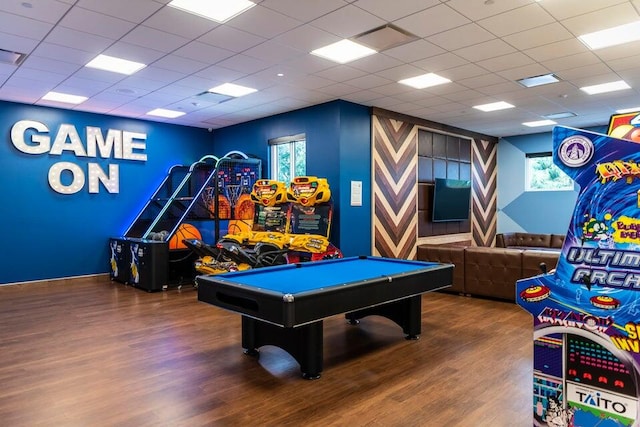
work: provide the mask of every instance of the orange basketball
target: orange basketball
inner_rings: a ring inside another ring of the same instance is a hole
[[[217,195],[219,208],[220,211],[218,217],[220,219],[231,219],[231,205],[228,198],[223,195]],[[210,218],[215,218],[215,203],[213,199],[209,205]]]
[[[187,248],[183,241],[185,239],[194,239],[201,240],[202,238],[201,234],[198,229],[194,226],[188,223],[182,223],[178,228],[174,234],[169,241],[169,250],[178,249],[185,249]]]
[[[235,219],[244,220],[254,220],[254,203],[251,198],[250,194],[242,194],[238,199],[235,205],[234,209],[234,213]]]

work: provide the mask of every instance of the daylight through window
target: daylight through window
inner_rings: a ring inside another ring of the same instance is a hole
[[[270,164],[270,178],[276,180],[284,182],[288,184],[294,177],[306,175],[306,134],[296,135],[278,138],[269,140],[271,161]]]
[[[574,183],[564,172],[553,163],[552,153],[548,152],[542,153],[530,153],[526,154],[526,191],[565,191],[574,189]]]

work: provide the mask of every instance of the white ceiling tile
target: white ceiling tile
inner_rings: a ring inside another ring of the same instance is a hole
[[[352,4],[377,16],[386,21],[391,22],[416,13],[425,9],[435,6],[439,4],[439,0],[405,0],[396,2],[387,0],[358,0]]]
[[[533,77],[542,75],[547,74],[552,71],[538,63],[534,63],[526,65],[505,70],[499,71],[496,73],[509,80],[515,81],[524,78]]]
[[[478,89],[483,87],[497,84],[502,83],[508,81],[497,74],[486,74],[481,76],[471,77],[466,79],[458,80],[457,82],[462,85],[471,89]]]
[[[586,51],[578,54],[559,57],[541,62],[542,65],[552,72],[553,72],[599,63],[600,59],[591,51]]]
[[[487,73],[486,70],[473,63],[466,63],[466,64],[444,70],[437,74],[450,79],[453,81],[458,81],[469,78],[484,75]]]
[[[378,53],[351,62],[348,64],[354,68],[369,72],[370,73],[375,73],[387,69],[398,66],[402,64],[402,62],[396,59],[391,57],[384,54]],[[331,62],[332,65],[336,63]]]
[[[468,61],[453,53],[449,52],[443,54],[417,61],[415,61],[411,64],[415,66],[431,72],[435,72],[460,66],[464,65],[468,63]]]
[[[0,98],[4,100],[31,104],[36,102],[49,90],[44,90],[40,88],[28,87],[24,87],[19,84],[14,86],[7,82],[2,84],[0,88]]]
[[[145,64],[150,64],[166,55],[166,53],[152,49],[123,42],[117,42],[106,49],[103,53],[107,55],[113,56],[124,59],[139,62]],[[91,59],[96,56],[95,54]]]
[[[117,89],[128,89],[133,90],[135,94],[145,93],[151,91],[156,90],[166,85],[166,83],[158,80],[153,80],[143,77],[134,74],[134,75],[126,77],[115,84],[114,87]]]
[[[525,50],[524,53],[528,55],[538,62],[542,62],[577,54],[588,51],[585,45],[576,39],[570,39],[538,47]]]
[[[71,77],[55,87],[55,91],[70,94],[90,97],[94,96],[110,87],[112,83],[103,82],[76,77]]]
[[[361,77],[367,74],[366,72],[350,67],[347,65],[341,65],[317,72],[315,75],[338,82],[344,82],[344,81],[356,78]]]
[[[523,50],[552,43],[559,41],[575,38],[563,25],[557,22],[554,22],[549,24],[505,36],[504,41],[519,50]]]
[[[509,54],[477,62],[478,65],[490,71],[495,72],[523,66],[531,64],[534,62],[530,57],[520,52],[515,52]]]
[[[531,0],[522,0],[494,1],[490,3],[482,1],[456,0],[449,0],[446,4],[461,14],[472,20],[476,21],[508,11],[531,3]]]
[[[270,65],[269,63],[259,59],[249,56],[242,54],[237,54],[219,62],[216,65],[234,70],[239,71],[245,74],[251,74],[259,71],[269,67]]]
[[[552,23],[554,21],[553,17],[549,14],[538,4],[536,3],[515,9],[478,21],[478,24],[495,35],[502,37],[511,34]]]
[[[638,55],[630,56],[618,59],[611,60],[606,63],[613,70],[617,72],[632,69],[636,69],[640,63],[640,54]]]
[[[55,72],[36,69],[25,67],[21,67],[13,72],[14,77],[18,78],[36,80],[42,81],[47,83],[51,83],[56,85],[63,81],[67,78],[66,74],[55,73]]]
[[[634,7],[629,2],[624,3],[610,7],[606,14],[595,12],[588,13],[563,20],[563,25],[576,36],[596,31],[607,29],[616,26],[630,23],[639,20],[640,16]]]
[[[516,49],[500,39],[494,39],[485,42],[476,44],[472,46],[459,49],[454,51],[455,54],[469,61],[476,61],[485,60],[489,58],[496,57],[512,53],[516,51]]]
[[[394,24],[420,37],[426,37],[462,26],[471,22],[470,20],[445,4],[440,4],[396,21],[395,20]]]
[[[5,1],[0,2],[0,11],[7,12],[11,14],[53,24],[59,21],[70,8],[70,5],[56,1],[44,0],[31,0],[28,2],[24,2],[4,0]],[[3,23],[2,27],[4,27],[4,21],[0,19]]]
[[[345,38],[349,38],[380,26],[386,24],[387,22],[363,10],[352,5],[348,5],[312,21],[311,25],[341,37]]]
[[[478,92],[485,95],[494,96],[498,96],[507,93],[511,95],[515,92],[520,90],[522,88],[518,84],[512,81],[507,82],[499,83],[495,85],[491,85],[479,88],[478,87]],[[509,97],[513,99],[513,95]],[[456,100],[460,100],[463,98],[459,98]]]
[[[306,55],[295,59],[284,64],[288,67],[294,69],[299,70],[299,72],[309,74],[313,74],[326,69],[331,68],[336,65],[336,63],[314,55]],[[352,63],[350,63],[350,66],[353,66]]]
[[[380,93],[368,90],[363,90],[348,94],[342,98],[349,101],[356,103],[363,103],[365,104],[371,101],[380,97]]]
[[[209,66],[208,64],[203,62],[197,61],[180,56],[169,54],[154,62],[153,65],[156,67],[179,72],[186,74],[191,74],[199,71]]]
[[[223,25],[214,29],[198,38],[198,41],[238,53],[257,45],[267,40],[266,38],[257,36],[253,34],[229,26]]]
[[[398,81],[404,79],[413,77],[424,74],[424,70],[409,64],[405,64],[377,72],[376,75],[392,81]]]
[[[563,80],[574,80],[595,75],[600,75],[609,73],[612,70],[605,64],[600,63],[577,68],[562,70],[555,74]]]
[[[232,51],[197,41],[193,41],[172,52],[175,55],[197,61],[205,62],[209,64],[216,63],[222,60],[230,57],[236,54]]]
[[[171,7],[164,7],[149,17],[143,22],[145,26],[183,37],[191,39],[199,37],[219,26],[217,22]]]
[[[474,23],[463,25],[463,26],[430,36],[427,40],[447,50],[452,51],[468,46],[470,46],[496,38],[492,34]]]
[[[189,43],[189,39],[141,25],[132,30],[119,40],[122,42],[144,47],[163,52],[171,52]]]
[[[370,89],[389,84],[393,82],[393,80],[374,75],[365,76],[349,80],[343,83],[362,89]]]
[[[345,84],[341,83],[334,83],[320,88],[319,87],[318,91],[332,95],[340,98],[341,97],[348,94],[362,91],[362,89]]]
[[[270,64],[286,62],[307,54],[309,53],[286,46],[274,41],[268,41],[249,49],[243,52],[243,55],[247,55],[261,60]]]
[[[412,42],[390,49],[384,51],[385,55],[390,56],[404,62],[413,62],[441,54],[445,52],[443,49],[425,40],[417,40]]]
[[[96,55],[89,52],[49,43],[43,42],[33,51],[33,55],[55,60],[59,60],[70,63],[80,65],[84,65],[96,56]]]
[[[3,33],[7,33],[16,36],[39,40],[46,36],[47,33],[53,28],[53,24],[33,19],[0,11],[0,27]]]
[[[81,67],[71,76],[68,78],[79,78],[101,82],[105,82],[111,84],[113,84],[124,79],[125,75],[108,71],[85,67]]]
[[[310,52],[320,47],[339,41],[339,37],[335,35],[310,25],[304,25],[286,32],[274,38],[274,41],[300,50],[306,52]]]
[[[113,39],[117,39],[123,36],[135,27],[134,23],[77,7],[74,7],[63,17],[59,24],[61,26],[72,29]]]
[[[640,41],[637,41],[624,44],[601,49],[592,52],[605,63],[618,59],[625,58],[630,56],[634,56],[636,53],[640,52]]]
[[[23,78],[13,75],[7,80],[5,84],[9,86],[14,86],[26,88],[34,93],[39,92],[42,96],[53,89],[57,84],[57,83],[48,82],[43,80],[35,79],[29,79]]]
[[[226,25],[266,38],[272,38],[280,34],[290,30],[302,24],[302,22],[282,14],[266,8],[260,5],[256,5],[247,11],[228,21]]]
[[[152,66],[147,66],[141,70],[136,73],[135,76],[141,78],[145,78],[161,82],[170,83],[180,80],[184,76],[181,73]]]
[[[17,35],[5,33],[0,31],[0,48],[6,50],[22,53],[28,54],[38,46],[40,40],[32,39]]]
[[[76,6],[114,17],[118,17],[136,23],[141,23],[150,16],[163,7],[161,4],[151,1],[112,0],[107,1],[101,0],[79,0]]]
[[[244,73],[220,66],[214,65],[195,73],[195,76],[200,77],[211,80],[214,84],[207,88],[208,89],[217,85],[224,82],[231,82],[242,77],[246,74]]]
[[[298,20],[308,22],[325,15],[347,5],[346,1],[340,0],[305,1],[295,0],[266,0],[261,3],[261,6],[265,7]]]
[[[628,3],[628,0],[564,0],[560,1],[547,1],[541,2],[541,6],[547,10],[554,17],[559,20],[563,20],[575,16],[582,15],[614,6],[623,3]],[[602,15],[609,14],[609,9],[608,11]]]
[[[49,58],[46,58],[34,55],[30,55],[25,60],[21,66],[39,70],[55,72],[61,74],[68,75],[72,74],[83,66]]]
[[[44,40],[49,43],[55,44],[81,50],[98,54],[115,42],[115,40],[80,31],[58,26],[51,31]]]

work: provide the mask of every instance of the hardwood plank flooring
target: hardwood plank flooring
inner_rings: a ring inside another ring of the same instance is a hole
[[[381,317],[366,318],[357,326],[348,325],[340,315],[324,320],[324,370],[320,380],[310,381],[301,378],[298,364],[285,352],[270,345],[262,348],[259,360],[243,354],[240,342],[240,316],[197,301],[197,291],[191,287],[152,293],[103,280],[89,279],[65,284],[26,284],[0,287],[0,426],[388,426],[507,427],[532,425],[532,318],[515,304],[431,292],[423,296],[423,331],[419,341],[405,341],[400,327]]]

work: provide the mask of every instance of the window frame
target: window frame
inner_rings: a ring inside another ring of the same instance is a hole
[[[289,180],[293,179],[298,174],[295,174],[297,164],[301,160],[296,157],[296,152],[295,148],[297,143],[303,142],[305,146],[305,155],[303,160],[305,173],[306,175],[306,134],[304,133],[270,139],[268,141],[270,151],[269,156],[270,160],[269,165],[269,176],[271,180],[283,181],[279,179],[280,171],[280,163],[278,157],[278,146],[287,145],[289,146],[290,153],[289,169],[292,175]]]
[[[544,152],[534,152],[525,154],[525,176],[524,191],[527,192],[556,191],[575,191],[575,183],[568,175],[553,162],[553,157],[552,152],[546,151]],[[541,158],[549,158],[551,161],[551,167],[558,170],[560,174],[564,175],[569,179],[569,183],[565,187],[555,188],[546,187],[544,188],[532,188],[531,185],[532,174],[531,172],[532,168],[531,164],[533,159],[538,159]]]

